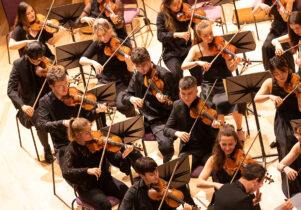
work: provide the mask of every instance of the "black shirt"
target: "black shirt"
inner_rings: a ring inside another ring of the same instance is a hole
[[[39,33],[34,37],[29,34],[26,37],[26,31],[24,30],[22,25],[17,25],[13,31],[11,38],[15,40],[15,41],[32,40],[37,40]],[[43,43],[46,49],[46,51],[45,56],[53,60],[54,60],[54,56],[49,48],[46,43],[47,41],[53,37],[53,34],[46,32],[48,31],[43,30],[41,35],[40,38],[40,42]],[[24,48],[20,48],[19,51],[20,56],[24,55],[23,54]]]
[[[132,73],[128,71],[126,63],[122,61],[119,61],[115,55],[111,59],[104,68],[101,74],[101,79],[103,83],[112,82],[121,82],[125,84],[127,86],[131,77]],[[97,55],[97,62],[101,64],[102,65],[107,61],[110,56],[105,55],[104,53],[104,49],[106,44],[102,43],[99,43],[99,41],[94,41],[88,48],[82,56],[90,59],[95,55]]]
[[[39,110],[39,128],[44,131],[49,132],[52,138],[54,145],[55,149],[59,149],[60,147],[65,146],[69,144],[67,133],[67,128],[63,124],[63,120],[69,119],[77,116],[80,105],[73,106],[69,106],[65,105],[62,101],[57,98],[52,91],[40,99]],[[95,109],[90,111],[86,110],[83,107],[79,116],[86,118],[91,122],[100,116],[96,113]]]
[[[189,40],[186,45],[186,40],[179,38],[175,38],[173,37],[174,33],[179,32],[187,32],[188,30],[189,21],[183,22],[177,21],[174,17],[175,21],[175,26],[176,30],[177,31],[173,32],[168,31],[165,27],[165,18],[163,13],[162,12],[158,14],[157,19],[156,26],[157,24],[157,32],[158,40],[162,43],[164,51],[163,58],[164,60],[168,60],[169,58],[176,57],[183,57],[187,56],[191,46],[191,37]]]
[[[205,153],[211,153],[212,148],[215,140],[217,129],[212,129],[211,125],[207,125],[202,122],[202,120],[198,120],[193,130],[192,131],[190,140],[185,145],[181,140],[180,147],[180,152],[190,151],[196,155],[202,155]],[[186,105],[182,99],[181,99],[174,102],[172,111],[165,126],[164,131],[164,135],[170,138],[175,138],[175,131],[183,131],[189,133],[195,120],[195,119],[190,116],[190,108]],[[197,97],[191,105],[195,107],[198,102],[199,98]]]
[[[148,188],[143,179],[139,179],[141,180],[135,182],[128,190],[125,195],[120,205],[119,210],[155,210],[159,209],[160,201],[156,201],[152,200],[148,197]],[[170,207],[169,207],[164,201],[164,203],[161,209],[167,210],[174,209]]]
[[[148,122],[159,121],[165,123],[168,118],[172,108],[172,106],[166,103],[162,103],[158,101],[156,97],[152,93],[150,88],[145,99],[143,107],[140,109],[143,115]],[[129,100],[131,96],[134,96],[142,99],[147,89],[147,88],[144,84],[144,75],[137,71],[133,75],[128,87],[125,91],[121,101],[125,104],[131,104]],[[163,94],[168,96],[173,101],[177,99],[178,95],[175,89],[175,83],[172,76],[170,72],[164,68],[158,66],[158,78],[164,82],[164,87]],[[156,65],[153,64],[153,68],[156,68]]]

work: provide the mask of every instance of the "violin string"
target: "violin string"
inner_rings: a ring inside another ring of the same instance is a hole
[[[159,206],[158,210],[161,210],[163,203],[167,195],[169,187],[170,187],[171,181],[172,181],[176,170],[179,164],[179,160],[178,159],[175,165],[172,173],[166,188],[164,192],[164,194],[161,200],[161,202]]]
[[[217,79],[216,79],[212,87],[211,88],[209,93],[206,99],[205,100],[203,105],[198,113],[197,117],[194,122],[190,130],[189,135],[191,135],[192,131],[194,128],[198,119],[202,112],[204,108],[206,103],[210,96],[217,82]]]
[[[52,8],[55,0],[52,0],[52,2],[47,14],[45,20],[39,33],[39,35],[37,39],[38,42],[41,36],[42,32],[44,29],[46,25],[46,23],[47,21]]]
[[[250,151],[250,150],[254,144],[256,139],[258,136],[260,132],[260,128],[257,133],[252,142],[252,143],[248,149],[248,150],[244,156],[244,157],[240,163],[233,176],[231,180],[230,185],[234,180],[243,163]]]

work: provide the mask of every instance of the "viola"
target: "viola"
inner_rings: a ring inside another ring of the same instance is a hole
[[[208,108],[203,100],[199,99],[199,100],[196,106],[192,106],[190,109],[190,116],[195,119],[197,118],[202,120],[202,122],[208,125],[211,125],[214,120],[216,120],[217,114],[216,110],[212,109],[213,108]]]
[[[32,30],[39,31],[41,30],[46,20],[45,29],[46,31],[50,33],[54,33],[58,32],[58,31],[61,27],[59,21],[55,19],[47,20],[47,22],[45,16],[41,14],[37,14],[34,22],[30,24],[30,27]]]
[[[151,90],[153,95],[156,96],[157,92],[158,93],[164,96],[163,97],[165,101],[168,105],[172,105],[173,103],[173,102],[168,96],[163,94],[164,86],[164,82],[160,79],[158,77],[158,73],[155,68],[152,68],[144,77],[144,85],[148,88],[150,83]]]
[[[116,38],[113,37],[110,41],[108,45],[105,46],[104,51],[105,55],[110,56],[114,55],[113,54],[120,45],[120,41]],[[131,49],[130,48],[125,46],[121,46],[117,51],[115,54],[118,60],[123,61],[125,61],[125,56],[127,55],[128,57],[131,53]]]
[[[291,77],[288,82],[285,83],[284,88],[285,92],[290,93],[293,91],[296,94],[297,98],[301,97],[301,79],[299,75],[294,73],[293,73],[289,76]]]
[[[193,15],[192,22],[194,23],[198,23],[203,20],[208,20],[214,22],[216,22],[220,24],[225,24],[220,20],[212,20],[207,17],[206,16],[206,12],[203,10],[199,8],[196,8],[194,12],[194,14],[193,11],[192,6],[186,3],[184,3],[183,2],[181,11],[177,13],[176,17],[178,21],[185,22],[191,19],[192,15],[193,14]]]
[[[143,150],[142,148],[135,145],[124,144],[121,138],[117,136],[112,136],[107,139],[107,138],[104,134],[99,131],[92,131],[93,140],[86,142],[86,145],[89,150],[93,152],[96,151],[98,151],[104,148],[105,143],[107,142],[107,144],[106,149],[111,152],[119,152],[121,149],[122,148],[126,146],[131,146],[140,151],[144,151]]]
[[[122,20],[117,16],[116,18],[117,6],[117,5],[110,0],[104,0],[99,6],[99,11],[104,12],[106,16],[110,18],[115,25],[122,23]]]
[[[96,96],[90,93],[86,93],[83,97],[83,93],[81,91],[74,87],[69,87],[68,94],[62,98],[62,101],[68,106],[75,106],[81,103],[81,102],[83,98],[83,102],[82,107],[86,109],[87,110],[91,110],[95,108],[99,105],[104,105],[102,104],[97,103],[97,99]]]

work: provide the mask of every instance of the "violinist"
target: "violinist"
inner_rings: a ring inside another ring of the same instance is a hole
[[[23,54],[24,47],[29,43],[38,39],[40,31],[34,30],[31,28],[31,24],[33,24],[37,17],[36,13],[32,6],[27,3],[23,1],[19,3],[17,11],[17,16],[16,18],[13,32],[9,42],[9,50],[18,50],[21,57]],[[43,43],[46,47],[46,51],[45,56],[54,61],[54,55],[46,44],[47,43],[53,45],[65,34],[65,30],[62,26],[57,33],[53,34],[47,32],[47,31],[43,30],[39,41]]]
[[[225,58],[220,55],[217,58],[212,64],[210,62],[214,60],[216,55],[215,48],[220,49],[221,50],[226,42],[222,41],[219,43],[217,42],[218,38],[214,36],[210,22],[207,20],[203,20],[197,24],[195,28],[198,38],[200,42],[192,47],[189,52],[182,65],[182,69],[185,70],[192,68],[196,66],[201,66],[204,72],[204,76],[202,84],[202,99],[206,99],[216,79],[217,82],[212,92],[207,101],[207,106],[216,110],[218,115],[218,121],[219,119],[223,125],[224,121],[224,115],[232,113],[235,122],[238,135],[240,140],[243,141],[245,140],[244,134],[242,130],[242,119],[246,109],[245,104],[231,105],[228,101],[222,79],[232,76],[232,72],[237,69],[237,67],[242,58],[236,56],[232,59]]]
[[[122,200],[128,188],[125,184],[112,176],[107,165],[108,161],[115,166],[121,168],[130,165],[125,161],[127,160],[122,158],[120,153],[114,153],[109,151],[105,151],[105,157],[101,169],[99,165],[103,150],[96,151],[92,152],[87,148],[86,144],[93,139],[90,122],[84,118],[69,119],[68,126],[68,137],[71,142],[66,149],[61,166],[63,176],[73,187],[83,201],[91,205],[96,209],[109,210],[113,208],[106,196],[110,195]]]
[[[82,13],[76,22],[79,23],[86,23],[91,27],[93,27],[95,19],[98,18],[104,18],[108,20],[112,25],[117,34],[117,36],[123,39],[125,39],[127,35],[125,26],[124,15],[124,8],[123,4],[121,0],[91,0],[85,7]],[[106,8],[107,5],[113,12],[113,13],[108,12]]]
[[[152,158],[148,157],[142,157],[137,159],[135,163],[135,169],[141,178],[141,179],[135,182],[129,189],[126,193],[120,205],[119,210],[157,210],[159,207],[161,201],[156,201],[151,199],[148,195],[148,191],[152,186],[156,186],[160,180],[156,162]],[[165,202],[161,209],[164,210],[170,210],[175,208],[169,207]],[[189,191],[186,191],[187,197],[184,190],[184,200],[188,197],[191,199],[190,203],[193,202],[190,196]],[[193,209],[189,204],[185,203],[183,209],[186,210]]]
[[[94,34],[95,40],[88,48],[80,59],[80,65],[91,65],[95,68],[98,78],[98,82],[102,84],[106,84],[112,82],[116,82],[116,102],[118,111],[127,116],[125,117],[130,117],[135,115],[135,111],[133,107],[129,106],[122,105],[121,101],[121,97],[120,93],[127,88],[132,75],[132,72],[134,69],[133,65],[130,59],[130,54],[126,54],[123,61],[119,60],[115,54],[104,68],[103,66],[110,57],[113,52],[111,52],[111,47],[110,43],[114,40],[122,42],[122,39],[117,38],[116,34],[111,24],[105,19],[101,18],[95,20],[94,25]],[[97,60],[90,59],[95,55],[97,55]],[[127,46],[125,42],[124,48],[125,47],[130,50],[130,46]],[[106,54],[109,52],[110,54]]]
[[[178,89],[179,80],[183,77],[183,73],[181,69],[181,65],[187,55],[189,50],[191,46],[191,39],[189,24],[189,20],[185,21],[181,21],[177,20],[177,13],[181,11],[183,4],[182,0],[163,0],[160,8],[160,12],[157,17],[157,31],[158,41],[162,42],[163,54],[163,58],[164,62],[167,67],[171,72],[175,80],[176,89]],[[195,70],[191,70],[191,74],[196,77],[197,77],[199,82],[201,79],[201,75]],[[194,25],[193,23],[192,29]]]
[[[122,98],[122,102],[127,105],[132,105],[137,106],[144,117],[146,128],[148,124],[156,139],[158,143],[158,147],[163,156],[163,161],[164,163],[170,160],[174,153],[173,143],[168,138],[164,136],[163,129],[168,118],[172,108],[172,104],[170,104],[164,99],[164,95],[172,101],[177,100],[177,92],[175,88],[175,83],[172,76],[170,72],[164,68],[156,65],[151,62],[150,56],[147,50],[143,47],[139,48],[135,48],[132,52],[131,59],[137,70],[134,74],[130,82],[128,88],[124,92]],[[152,73],[156,75],[157,80],[152,82],[156,86],[158,81],[163,82],[164,86],[163,92],[154,94],[152,90],[153,88],[149,81]],[[147,93],[146,93],[148,83],[151,86]],[[145,94],[147,94],[144,100],[143,99]]]
[[[289,17],[288,22],[289,27],[288,28],[288,34],[285,35],[274,39],[273,38],[272,43],[275,47],[275,54],[279,56],[283,54],[283,49],[281,45],[281,43],[285,42],[289,42],[290,46],[292,47],[297,45],[300,44],[301,30],[301,12],[299,11],[293,11]],[[298,50],[299,52],[297,58],[295,62],[299,68],[298,74],[301,75],[300,70],[301,63],[300,50],[300,46],[296,47],[291,50],[295,54]],[[290,52],[286,52],[283,56],[288,53],[292,53]]]
[[[283,11],[277,9],[277,4],[272,7],[269,7],[273,4],[274,0],[260,0],[260,3],[257,4],[253,11],[253,15],[254,14],[256,18],[257,13],[258,15],[257,11],[262,10],[267,14],[267,15],[271,13],[274,17],[274,19],[271,25],[270,31],[265,40],[262,46],[262,56],[264,68],[265,70],[269,70],[269,60],[273,57],[275,56],[275,48],[272,43],[272,40],[276,38],[280,37],[288,33],[287,24],[282,17],[283,16],[286,20],[287,18]],[[293,56],[291,52],[288,52],[284,55],[290,68],[295,72],[295,68]],[[289,46],[287,43],[283,43],[283,48],[288,50]],[[293,11],[288,11],[287,11],[289,15],[289,13]],[[295,9],[296,10],[294,5],[293,10],[294,11]]]
[[[45,49],[44,45],[40,42],[34,41],[25,46],[24,51],[25,55],[18,59],[14,61],[13,66],[8,83],[7,93],[14,105],[18,111],[17,115],[20,121],[24,126],[28,128],[32,126],[32,125],[36,126],[38,116],[37,111],[33,107],[46,76],[40,70],[39,66],[44,57]],[[46,163],[50,163],[53,159],[50,146],[48,142],[48,133],[37,128],[37,134],[42,145],[44,149],[44,155]],[[45,94],[51,90],[47,84],[44,88],[41,96],[45,95]]]
[[[196,125],[190,135],[189,133],[195,120],[190,114],[190,109],[194,107],[201,108],[197,106],[201,99],[197,97],[198,90],[197,89],[197,83],[195,78],[191,76],[181,78],[179,86],[180,88],[180,99],[174,102],[172,110],[164,129],[164,135],[172,141],[176,137],[181,140],[180,145],[180,152],[179,156],[182,157],[188,155],[192,155],[192,163],[191,170],[193,171],[196,167],[200,165],[204,165],[208,158],[210,157],[217,131],[211,127],[218,128],[220,123],[215,120],[208,125],[204,123],[201,119],[197,120]]]
[[[297,97],[295,93],[290,94],[283,102],[283,100],[288,94],[287,87],[291,85],[294,86],[299,84],[291,84],[291,80],[298,75],[294,74],[287,64],[286,60],[282,57],[274,56],[270,61],[270,70],[273,78],[268,78],[262,85],[256,95],[254,99],[256,103],[262,103],[268,100],[270,100],[274,103],[276,108],[276,112],[274,122],[274,130],[276,138],[278,155],[279,161],[281,161],[289,152],[292,148],[298,141],[294,134],[293,130],[290,123],[292,119],[301,119],[301,101],[300,97]],[[301,158],[299,158],[290,166],[296,170],[298,170],[301,166]],[[282,189],[285,195],[287,193],[287,188],[285,180],[285,176],[282,176],[283,182]],[[293,185],[290,185],[289,189],[293,189]],[[298,80],[294,83],[299,83]]]
[[[200,175],[198,180],[197,187],[201,188],[205,188],[214,187],[215,190],[219,190],[225,183],[230,183],[234,174],[234,169],[232,163],[230,166],[231,160],[236,163],[234,155],[239,151],[243,153],[241,144],[235,131],[234,126],[228,124],[221,127],[219,132],[215,143],[213,149],[212,154],[207,161]],[[234,179],[235,180],[240,179],[241,175],[240,169]],[[207,180],[211,174],[214,177],[212,182]],[[248,155],[245,161],[247,161],[252,158]],[[231,159],[230,162],[225,161],[227,158]]]
[[[67,129],[70,124],[70,118],[77,116],[80,106],[79,104],[74,106],[69,106],[65,104],[64,100],[68,98],[69,83],[67,82],[66,73],[59,67],[52,67],[47,73],[47,81],[51,90],[48,94],[46,94],[40,99],[39,110],[39,122],[38,120],[39,128],[42,130],[50,133],[54,146],[55,151],[58,155],[59,150],[62,150],[62,154],[66,147],[69,143],[67,135]],[[100,113],[106,111],[106,106],[102,105],[95,109],[89,111],[83,108],[80,113],[80,116],[86,118],[91,122],[100,117]]]

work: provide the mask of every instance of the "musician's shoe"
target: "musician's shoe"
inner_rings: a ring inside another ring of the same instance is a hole
[[[45,149],[44,150],[44,157],[46,162],[48,163],[52,163],[52,162],[54,159],[51,152],[51,148],[49,147]]]

